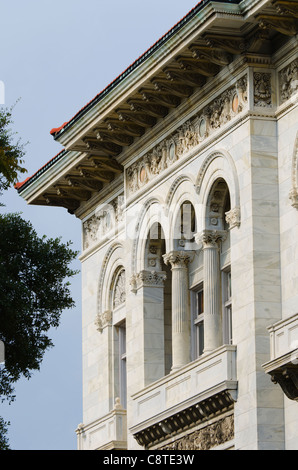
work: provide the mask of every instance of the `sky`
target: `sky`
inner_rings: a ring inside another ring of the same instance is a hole
[[[52,128],[58,127],[71,118],[171,28],[197,4],[199,0],[125,0],[25,0],[0,0],[1,27],[0,32],[0,84],[4,85],[4,106],[9,107],[13,105],[13,130],[26,146],[25,166],[28,172],[21,180],[33,174],[59,152],[62,148],[49,133]],[[17,450],[76,450],[77,446],[75,428],[83,421],[82,404],[81,311],[81,277],[79,273],[71,282],[71,293],[77,305],[74,309],[63,311],[59,328],[51,331],[50,335],[55,346],[46,352],[40,370],[34,372],[30,380],[22,379],[15,386],[16,400],[11,404],[0,404],[0,416],[10,422],[8,436],[11,448]],[[0,212],[21,212],[23,218],[31,222],[38,234],[54,238],[60,236],[63,242],[71,240],[73,249],[81,251],[81,222],[62,208],[28,206],[15,189],[10,189],[0,199],[5,205]],[[73,268],[80,269],[80,260],[73,262]]]

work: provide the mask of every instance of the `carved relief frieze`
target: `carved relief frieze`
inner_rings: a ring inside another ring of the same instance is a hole
[[[118,225],[123,219],[123,197],[119,196],[110,203],[105,204],[98,207],[93,215],[83,223],[83,249],[86,249],[90,247],[95,244],[107,235],[111,231],[116,230]]]
[[[233,414],[218,421],[183,437],[158,449],[175,451],[178,450],[209,450],[215,447],[230,441],[234,438],[234,419]]]
[[[282,103],[289,99],[297,92],[298,88],[298,59],[296,59],[280,71],[279,76],[280,98],[281,103]]]
[[[156,146],[147,154],[127,168],[126,173],[126,179],[127,191],[129,195],[134,193],[145,185],[157,175],[166,169],[189,152],[199,146],[208,137],[223,126],[233,118],[243,111],[247,104],[247,76],[245,75],[233,85],[193,117],[180,126],[177,130]]]

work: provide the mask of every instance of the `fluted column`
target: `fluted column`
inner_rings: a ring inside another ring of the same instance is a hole
[[[164,262],[171,266],[172,274],[172,371],[180,368],[191,361],[190,353],[191,349],[190,344],[190,302],[188,274],[188,264],[192,261],[194,254],[193,252],[173,251],[163,256]]]
[[[226,232],[217,230],[204,230],[196,239],[202,243],[204,252],[204,353],[211,351],[218,347],[222,344],[222,332],[221,309],[221,282],[220,275],[219,250],[220,242],[226,238]]]

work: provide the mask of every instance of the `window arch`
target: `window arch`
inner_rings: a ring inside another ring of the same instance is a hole
[[[192,309],[193,333],[193,354],[194,358],[223,344],[232,344],[232,292],[230,252],[230,227],[228,216],[231,211],[231,196],[227,182],[220,171],[215,171],[210,178],[205,193],[204,206],[202,210],[203,229],[197,240],[200,240],[203,254],[203,272],[202,281],[193,288],[191,301]]]

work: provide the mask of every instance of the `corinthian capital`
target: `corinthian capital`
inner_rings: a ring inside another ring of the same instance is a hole
[[[223,230],[205,230],[199,234],[197,234],[196,238],[196,242],[203,245],[203,248],[218,248],[220,242],[225,240],[227,236],[227,232]]]
[[[239,227],[240,225],[240,209],[239,207],[235,207],[235,208],[231,210],[225,214],[226,221],[229,225],[230,230],[231,229],[235,227]]]
[[[143,270],[138,273],[133,275],[130,281],[131,287],[132,292],[136,293],[137,290],[141,287],[162,287],[164,286],[164,282],[166,279],[166,273],[162,271],[153,271]]]
[[[162,256],[166,265],[171,265],[172,268],[184,268],[193,260],[194,256],[194,252],[192,251],[172,251]]]

